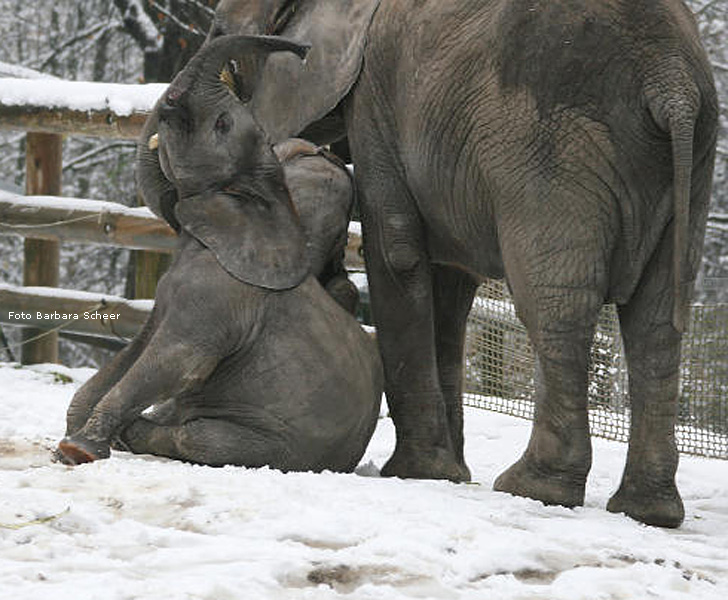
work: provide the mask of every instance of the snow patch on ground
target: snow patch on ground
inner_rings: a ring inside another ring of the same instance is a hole
[[[211,468],[115,451],[110,459],[73,468],[51,463],[50,452],[63,433],[66,407],[75,390],[94,372],[89,369],[67,369],[54,364],[25,368],[0,363],[0,596],[16,600],[139,599],[388,599],[631,599],[723,599],[728,593],[728,462],[683,457],[678,479],[686,503],[687,519],[682,528],[672,531],[647,527],[603,509],[618,482],[625,455],[625,445],[595,439],[595,461],[588,488],[586,507],[570,510],[491,491],[494,476],[519,456],[528,438],[529,422],[475,409],[466,409],[467,456],[476,484],[460,486],[444,482],[380,479],[377,472],[394,447],[392,421],[383,417],[356,475],[283,473],[268,469]]]

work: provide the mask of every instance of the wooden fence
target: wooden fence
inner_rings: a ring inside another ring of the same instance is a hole
[[[31,198],[23,199],[4,194],[2,208],[3,232],[25,236],[24,253],[23,285],[29,287],[45,286],[54,287],[58,286],[60,239],[76,239],[73,233],[83,233],[79,227],[64,228],[61,224],[44,228],[43,224],[74,220],[66,212],[52,208],[44,210],[42,204],[46,205],[61,193],[63,135],[79,135],[123,139],[137,139],[152,103],[147,102],[143,109],[122,114],[111,107],[123,103],[124,87],[44,79],[32,80],[4,78],[0,82],[0,128],[26,130],[26,193]],[[57,362],[57,330],[45,334],[34,326],[23,329],[22,363]],[[1,308],[0,320],[14,324],[9,316],[9,309]],[[49,196],[35,206],[33,197],[39,195]],[[67,225],[91,224],[93,220],[85,219]],[[44,98],[43,102],[35,102],[33,98]]]
[[[138,331],[151,309],[152,302],[126,299],[58,288],[60,242],[69,241],[120,247],[144,251],[137,263],[137,281],[148,279],[145,270],[156,277],[159,270],[154,257],[172,252],[175,242],[174,231],[145,207],[131,208],[112,202],[61,197],[62,140],[65,134],[120,139],[137,139],[155,99],[165,86],[127,86],[40,79],[32,81],[0,77],[0,129],[26,130],[26,196],[0,191],[0,235],[24,236],[24,259],[23,286],[0,285],[0,323],[23,327],[21,360],[24,364],[57,361],[58,331],[116,339],[128,339]],[[346,265],[363,268],[359,236],[351,232]],[[36,103],[33,98],[56,98],[51,102]],[[4,94],[14,86],[18,94]]]

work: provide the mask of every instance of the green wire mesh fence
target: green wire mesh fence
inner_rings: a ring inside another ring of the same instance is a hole
[[[507,291],[501,282],[494,281],[481,286],[470,313],[466,346],[464,403],[468,405],[526,418],[533,417],[534,357],[525,329],[517,317]],[[678,448],[684,453],[728,459],[728,304],[693,306],[690,325],[683,342],[679,417],[677,431]],[[613,306],[606,306],[601,314],[591,351],[588,402],[592,434],[619,441],[627,441],[629,436],[629,408],[626,366],[622,351],[616,312]]]

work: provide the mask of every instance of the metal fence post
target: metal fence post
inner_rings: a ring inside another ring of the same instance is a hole
[[[54,134],[28,132],[26,146],[26,195],[60,195],[61,189],[62,161],[62,135]],[[26,238],[24,244],[24,268],[23,285],[28,286],[46,286],[57,287],[59,280],[59,243],[54,241]],[[31,364],[58,361],[58,335],[55,331],[33,341],[29,340],[43,334],[42,330],[27,328],[22,331],[23,345],[21,355],[21,364]]]

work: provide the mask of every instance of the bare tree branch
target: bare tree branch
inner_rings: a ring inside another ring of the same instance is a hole
[[[199,0],[180,0],[185,4],[193,7],[202,11],[208,15],[208,16],[213,17],[216,11],[211,7],[204,3]]]
[[[96,157],[105,153],[112,149],[123,148],[136,149],[136,143],[128,141],[119,141],[113,143],[107,144],[84,153],[74,158],[63,165],[62,169],[64,170],[79,168],[79,165],[84,168],[88,166],[83,164],[90,159]],[[115,158],[117,156],[111,156],[111,158]]]
[[[725,0],[710,0],[710,1],[703,5],[699,8],[694,11],[695,16],[702,14],[709,9],[718,4],[724,1]]]
[[[151,0],[150,5],[166,17],[174,24],[181,29],[194,35],[203,36],[206,35],[198,29],[182,21],[174,15],[165,7],[161,6],[158,2]]]
[[[89,38],[110,31],[119,27],[121,23],[115,22],[110,23],[98,23],[78,33],[66,41],[42,59],[37,69],[41,71],[51,63],[56,58],[62,53],[79,42],[85,41]]]
[[[114,4],[117,8],[122,16],[124,28],[134,39],[143,51],[147,52],[154,52],[160,50],[162,43],[162,36],[139,2],[139,0],[114,0]]]

